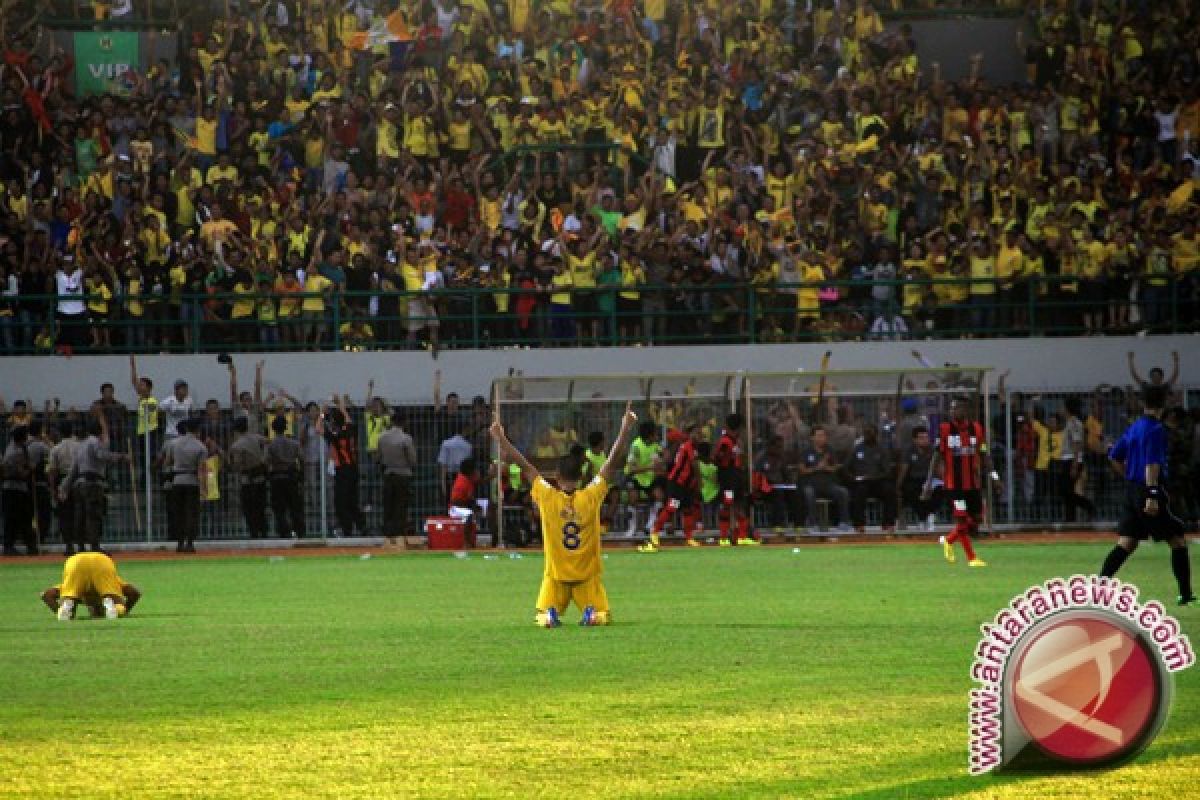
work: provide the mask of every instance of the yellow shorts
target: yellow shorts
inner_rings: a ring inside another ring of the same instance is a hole
[[[101,553],[87,552],[74,555],[65,563],[60,591],[61,598],[69,598],[89,604],[99,603],[105,597],[123,598],[123,584],[117,573],[116,565],[111,558]]]
[[[610,609],[606,591],[599,575],[585,581],[573,582],[561,582],[544,576],[539,593],[536,608],[540,613],[552,607],[561,613],[573,602],[581,611],[590,605],[598,613],[608,613]]]

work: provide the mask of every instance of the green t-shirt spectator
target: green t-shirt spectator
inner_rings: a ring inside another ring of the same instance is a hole
[[[709,503],[713,501],[718,495],[720,491],[717,475],[717,468],[715,464],[698,460],[698,469],[701,480],[701,494],[702,502]]]
[[[613,264],[607,269],[597,277],[597,285],[601,287],[620,287],[622,280],[621,270]],[[610,314],[614,312],[616,307],[616,288],[610,290],[598,292],[597,307],[601,313]]]
[[[610,237],[616,238],[618,234],[618,227],[619,221],[622,215],[619,211],[605,211],[601,206],[595,206],[590,211],[600,220],[601,224]]]

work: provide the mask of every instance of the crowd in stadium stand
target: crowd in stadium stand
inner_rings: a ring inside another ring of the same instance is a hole
[[[180,35],[178,64],[160,61],[121,77],[104,96],[74,97],[71,58],[40,23],[11,14],[18,0],[4,0],[0,177],[0,345],[11,351],[415,347],[616,343],[873,338],[1187,329],[1199,316],[1200,6],[1186,0],[1049,0],[997,4],[1025,12],[1027,23],[1017,41],[1028,72],[1019,84],[991,82],[981,55],[963,79],[949,82],[923,55],[902,19],[886,28],[879,10],[863,0],[733,3],[664,0],[466,0],[247,0],[213,4]],[[123,17],[128,2],[95,4]]]

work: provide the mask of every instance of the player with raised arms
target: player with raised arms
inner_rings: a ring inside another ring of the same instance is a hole
[[[519,466],[526,480],[532,486],[531,495],[539,510],[545,559],[545,570],[536,606],[535,624],[546,628],[559,627],[562,615],[573,600],[583,613],[580,625],[608,625],[611,621],[609,603],[602,581],[601,533],[600,512],[614,475],[624,466],[626,452],[638,418],[627,402],[618,436],[605,462],[591,483],[582,488],[584,457],[578,453],[569,454],[559,459],[557,487],[551,485],[508,439],[496,412],[489,432],[500,449],[501,459]]]

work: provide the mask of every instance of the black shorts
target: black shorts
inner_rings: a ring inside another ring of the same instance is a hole
[[[698,489],[689,488],[670,482],[666,482],[665,486],[666,496],[670,500],[677,500],[681,509],[686,509],[700,504],[700,494]]]
[[[644,486],[631,476],[627,480],[627,488],[638,492],[640,497],[644,500],[651,499],[656,489],[660,489],[664,486],[665,480],[661,475],[656,475],[653,480],[648,486]]]
[[[1147,538],[1160,542],[1183,536],[1185,528],[1184,523],[1171,512],[1169,506],[1169,499],[1164,491],[1159,501],[1159,514],[1151,516],[1144,513],[1145,488],[1138,484],[1128,483],[1125,492],[1125,510],[1118,526],[1118,535],[1144,542]]]
[[[735,501],[744,500],[748,494],[748,483],[745,470],[734,467],[719,468],[717,473],[718,483],[722,494],[727,491],[733,491]]]
[[[966,505],[966,511],[978,521],[983,509],[982,494],[980,489],[966,490],[957,490],[947,489],[942,487],[942,496],[947,504],[949,509],[953,514],[955,501],[963,501]]]

